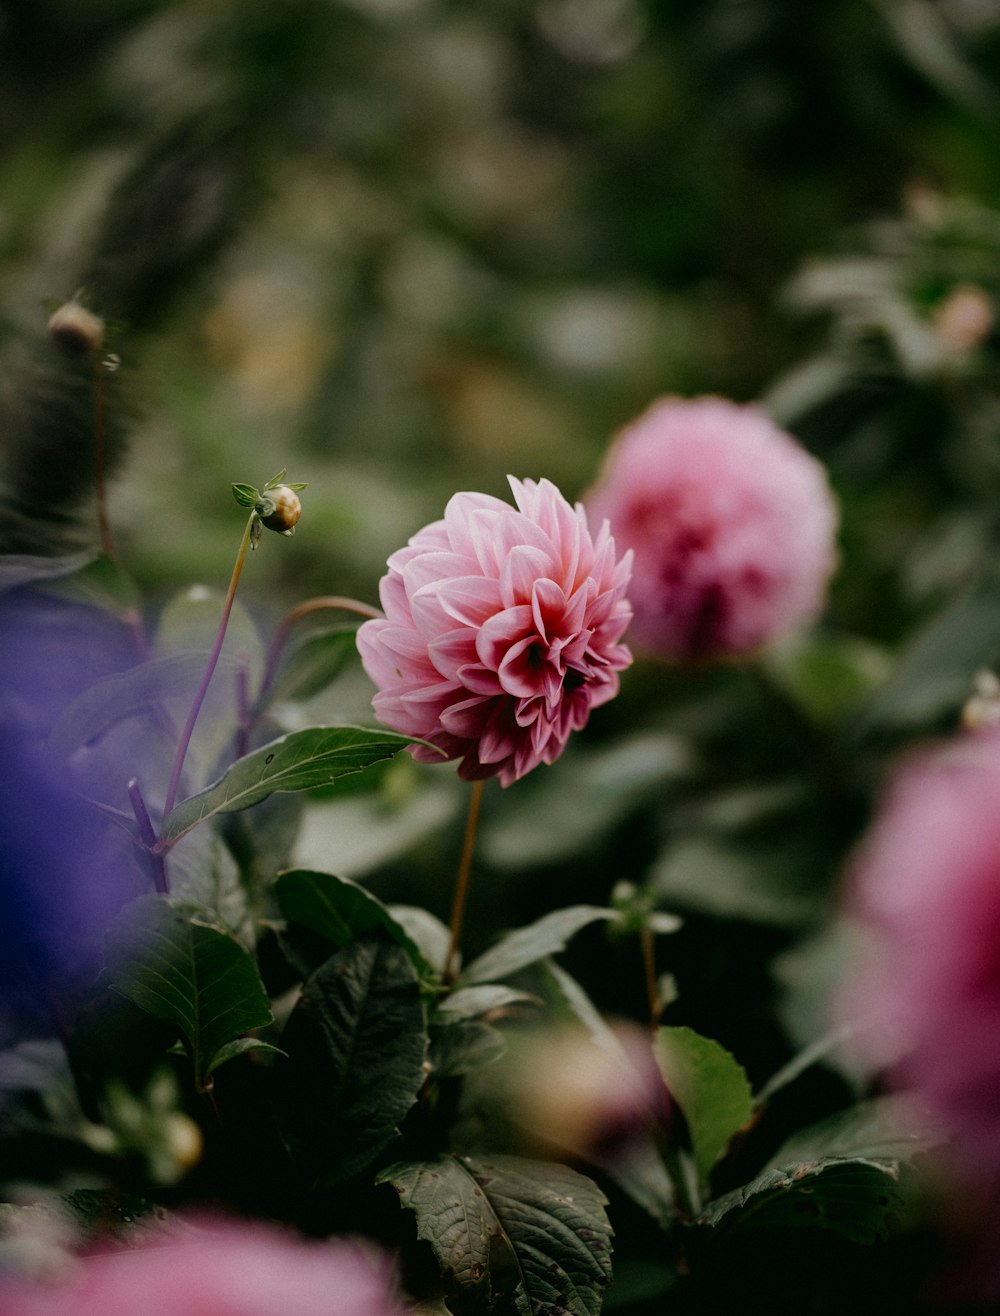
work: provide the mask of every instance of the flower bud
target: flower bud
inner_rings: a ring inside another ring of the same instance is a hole
[[[48,320],[48,333],[65,350],[75,355],[98,351],[103,344],[105,327],[103,320],[73,299],[58,308]]]
[[[301,503],[297,494],[288,485],[281,485],[266,492],[257,504],[257,510],[265,527],[279,533],[291,534],[301,515]]]

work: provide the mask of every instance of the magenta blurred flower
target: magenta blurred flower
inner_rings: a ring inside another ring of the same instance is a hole
[[[100,1254],[86,1259],[56,1282],[0,1280],[0,1308],[5,1316],[159,1316],[302,1316],[402,1316],[402,1306],[393,1296],[392,1277],[382,1256],[348,1242],[305,1242],[264,1224],[213,1223],[198,1231],[158,1245]]]
[[[636,554],[630,599],[636,616],[630,634],[648,650],[676,659],[693,660],[743,653],[770,641],[818,613],[835,560],[836,507],[822,466],[757,408],[709,397],[692,400],[661,399],[618,435],[586,505],[595,516],[608,518],[617,541]]]
[[[856,863],[848,902],[873,937],[847,987],[848,1013],[867,1022],[870,1059],[881,1060],[891,1051],[895,1081],[915,1088],[952,1138],[951,1151],[956,1169],[969,1179],[1000,1191],[1000,763],[1000,730],[993,728],[966,735],[953,746],[914,758],[898,775]]]
[[[379,589],[386,618],[366,622],[357,633],[365,670],[380,690],[372,702],[378,718],[388,726],[437,746],[448,759],[461,759],[459,774],[468,781],[498,776],[505,787],[542,762],[551,763],[561,754],[571,731],[584,727],[591,708],[607,702],[618,692],[618,674],[632,659],[621,640],[632,613],[625,597],[632,556],[619,560],[606,523],[592,538],[582,506],[571,507],[551,482],[509,479],[517,508],[485,494],[459,492],[448,502],[443,519],[424,528],[390,559]],[[411,752],[422,762],[441,761],[436,751],[416,745]]]

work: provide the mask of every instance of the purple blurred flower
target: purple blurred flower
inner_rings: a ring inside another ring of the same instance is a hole
[[[472,781],[497,775],[506,787],[542,762],[551,764],[560,755],[571,732],[583,728],[591,709],[612,699],[618,690],[618,672],[631,662],[629,650],[619,642],[632,614],[625,598],[631,558],[619,559],[605,523],[592,538],[582,506],[572,507],[551,482],[509,479],[517,508],[488,495],[461,492],[450,499],[443,519],[423,528],[390,559],[379,590],[386,618],[366,622],[358,632],[358,645],[366,671],[380,690],[372,701],[378,718],[390,727],[434,744],[450,759],[460,758],[459,776]],[[419,761],[440,762],[441,755],[419,745],[412,752]]]
[[[586,505],[595,517],[608,519],[617,541],[636,555],[630,597],[636,615],[630,634],[649,651],[685,661],[744,653],[771,641],[819,612],[835,561],[834,538],[838,514],[822,466],[759,409],[708,397],[688,401],[670,398],[658,401],[619,434]]]
[[[394,1297],[391,1271],[382,1257],[359,1245],[346,1242],[306,1242],[261,1223],[211,1222],[197,1232],[156,1246],[103,1253],[80,1261],[70,1274],[53,1283],[10,1279],[0,1286],[0,1310],[7,1316],[185,1316],[381,1316],[402,1316],[402,1306]]]

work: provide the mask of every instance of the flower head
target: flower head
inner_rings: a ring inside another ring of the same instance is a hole
[[[952,1154],[960,1171],[1000,1189],[1000,963],[1000,733],[992,727],[968,734],[953,746],[914,758],[898,775],[857,862],[849,897],[852,910],[875,939],[846,992],[850,1008],[870,1025],[869,1049],[878,1061],[889,1047],[896,1081],[915,1087],[953,1138]]]
[[[460,759],[459,774],[468,781],[496,776],[507,786],[542,762],[551,763],[561,754],[571,731],[584,727],[590,711],[618,693],[618,674],[632,659],[621,638],[632,614],[625,597],[632,555],[618,559],[606,522],[592,538],[583,507],[570,505],[551,482],[509,479],[517,508],[489,495],[465,492],[451,497],[442,519],[422,529],[390,559],[379,589],[385,618],[366,622],[358,632],[358,645],[366,671],[380,690],[372,701],[378,718],[392,728],[429,742],[450,759]],[[423,762],[440,761],[441,754],[425,746],[413,746],[413,755]]]
[[[758,409],[715,398],[661,399],[621,433],[587,502],[594,515],[608,518],[617,541],[635,553],[635,570],[630,595],[635,614],[631,635],[645,647],[675,659],[695,660],[747,652],[817,614],[835,561],[836,509],[822,466]]]
[[[141,1310],[164,1316],[269,1316],[285,1310],[298,1316],[401,1316],[402,1306],[393,1298],[391,1280],[384,1261],[359,1245],[343,1242],[304,1242],[267,1225],[215,1221],[177,1238],[166,1238],[161,1246],[102,1253],[86,1259],[54,1283],[0,1280],[0,1305],[6,1316],[132,1316]]]

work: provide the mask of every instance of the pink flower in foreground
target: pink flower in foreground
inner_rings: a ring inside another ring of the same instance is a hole
[[[870,1047],[878,1061],[888,1045],[899,1058],[893,1065],[895,1080],[915,1088],[952,1138],[951,1153],[957,1170],[966,1177],[1000,1189],[1000,730],[990,729],[966,735],[953,746],[915,758],[899,773],[857,862],[849,897],[852,909],[875,936],[846,992],[852,1013],[871,1023]]]
[[[0,1282],[0,1310],[7,1316],[175,1316],[372,1316],[402,1316],[402,1305],[393,1299],[391,1278],[379,1256],[350,1242],[306,1242],[262,1224],[215,1223],[195,1233],[144,1248],[105,1253],[80,1261],[70,1275],[53,1284],[19,1281]]]
[[[449,500],[443,519],[423,528],[390,559],[379,589],[386,618],[365,622],[358,632],[358,645],[366,671],[379,689],[372,703],[382,723],[439,747],[448,759],[461,759],[459,774],[468,781],[498,776],[505,787],[542,762],[551,763],[561,754],[571,731],[584,727],[591,708],[607,702],[618,692],[618,673],[632,658],[620,640],[632,614],[624,596],[632,558],[618,559],[606,523],[592,538],[582,506],[572,507],[549,481],[509,479],[517,508],[485,494],[458,493]],[[423,746],[412,747],[413,756],[423,762],[440,762],[441,755]]]
[[[695,660],[747,652],[817,615],[835,562],[834,539],[838,514],[822,466],[757,408],[710,397],[687,401],[667,398],[657,402],[618,436],[587,504],[594,516],[607,517],[618,542],[635,553],[631,600],[635,614],[631,635],[648,650],[679,659]]]

